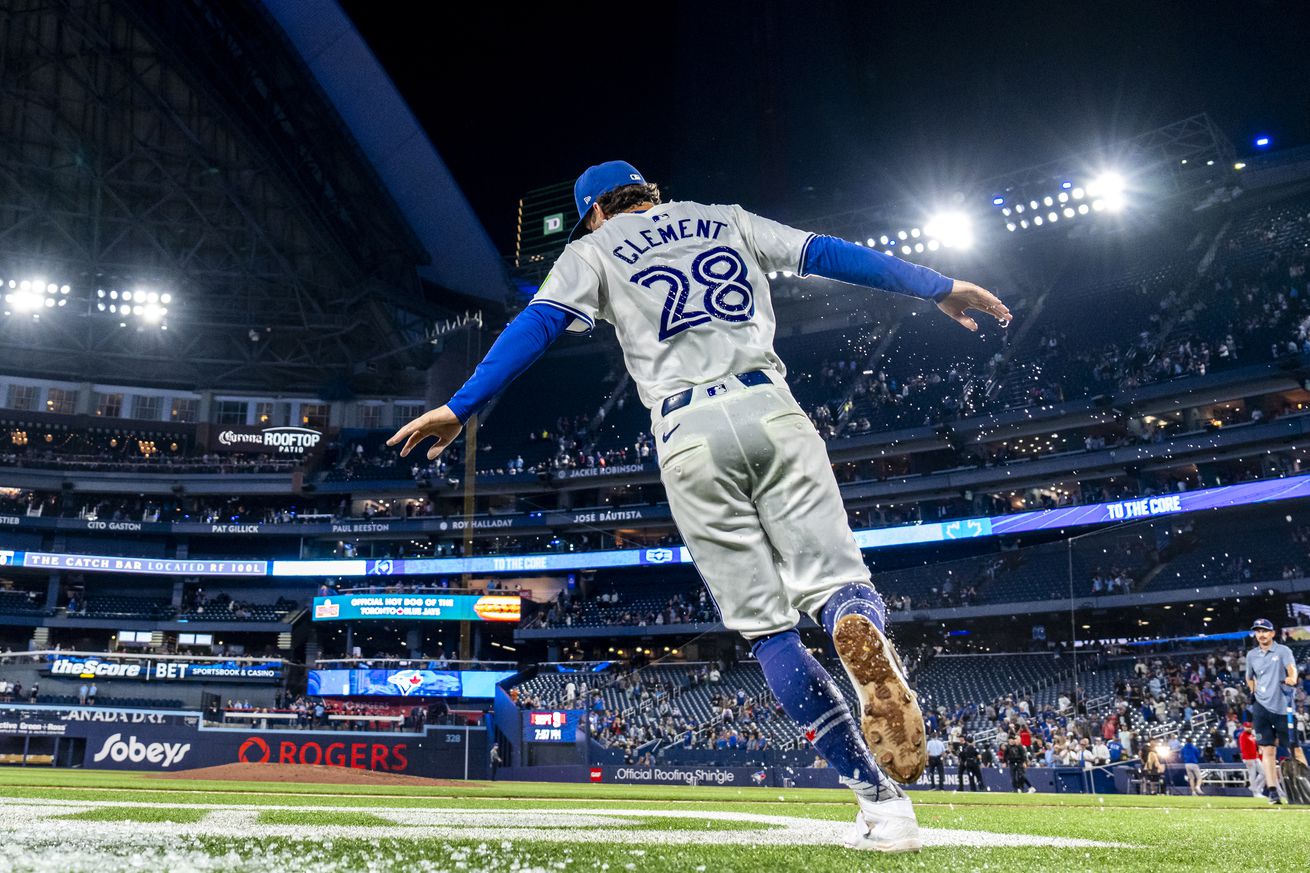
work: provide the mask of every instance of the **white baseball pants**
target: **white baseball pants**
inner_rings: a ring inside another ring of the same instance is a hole
[[[694,387],[691,403],[664,416],[658,402],[652,411],[652,426],[665,490],[675,523],[720,611],[726,627],[752,639],[794,628],[803,611],[818,620],[818,612],[836,590],[852,582],[869,582],[870,575],[852,535],[824,443],[778,374],[769,372],[770,382],[747,387],[733,377]]]

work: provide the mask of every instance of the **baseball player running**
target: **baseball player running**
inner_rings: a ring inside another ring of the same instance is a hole
[[[627,162],[613,161],[588,168],[574,184],[579,219],[563,252],[530,304],[510,323],[468,381],[446,404],[406,424],[388,441],[405,457],[426,438],[436,439],[426,456],[433,460],[459,435],[464,422],[529,366],[564,331],[586,334],[599,318],[613,323],[632,379],[651,416],[662,480],[676,525],[728,628],[749,640],[773,694],[858,799],[857,823],[845,843],[853,848],[890,852],[917,851],[921,844],[912,803],[896,783],[916,780],[927,764],[924,721],[898,658],[885,635],[885,607],[853,538],[823,442],[785,384],[785,367],[773,349],[775,320],[766,273],[777,270],[812,275],[926,299],[969,330],[978,329],[969,309],[1009,322],[1010,312],[998,298],[981,288],[851,243],[798,230],[749,213],[738,206],[661,201],[659,190]],[[828,672],[810,655],[795,628],[803,611],[828,631],[861,702],[858,725]]]

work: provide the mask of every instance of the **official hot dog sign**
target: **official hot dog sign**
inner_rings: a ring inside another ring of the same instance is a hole
[[[521,598],[511,595],[364,594],[352,594],[315,597],[313,607],[313,621],[330,621],[394,619],[417,620],[518,622],[521,616]]]

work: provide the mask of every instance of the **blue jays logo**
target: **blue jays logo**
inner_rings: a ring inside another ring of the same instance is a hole
[[[379,560],[373,563],[369,571],[373,575],[392,575],[394,568],[393,560],[385,559]]]
[[[767,771],[763,770],[759,770],[751,775],[751,778],[754,783],[762,786],[767,779],[768,775]]]
[[[645,557],[647,563],[659,564],[668,563],[674,560],[674,555],[672,549],[662,548],[646,550]]]
[[[387,678],[388,683],[396,686],[402,696],[408,696],[423,685],[423,679],[419,670],[402,670],[394,673]]]

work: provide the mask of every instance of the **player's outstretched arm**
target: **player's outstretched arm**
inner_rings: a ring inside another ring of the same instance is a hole
[[[434,438],[435,442],[427,452],[427,459],[434,460],[449,446],[462,430],[465,422],[530,366],[565,330],[573,316],[552,306],[530,304],[506,328],[468,380],[447,404],[432,410],[402,426],[386,443],[391,446],[403,443],[399,456],[405,457],[426,438]]]
[[[910,263],[890,255],[829,236],[816,235],[810,238],[804,249],[802,257],[802,274],[820,276],[862,286],[880,289],[935,302],[944,313],[971,331],[978,330],[977,322],[965,313],[970,310],[985,312],[1007,325],[1011,318],[1008,308],[993,294],[972,283],[952,279],[924,266]]]
[[[1012,319],[1011,313],[1002,301],[990,292],[972,283],[958,279],[953,281],[952,289],[948,295],[937,302],[938,309],[970,331],[978,331],[978,324],[974,319],[966,314],[968,310],[978,311],[991,315],[999,321],[1004,328]]]

